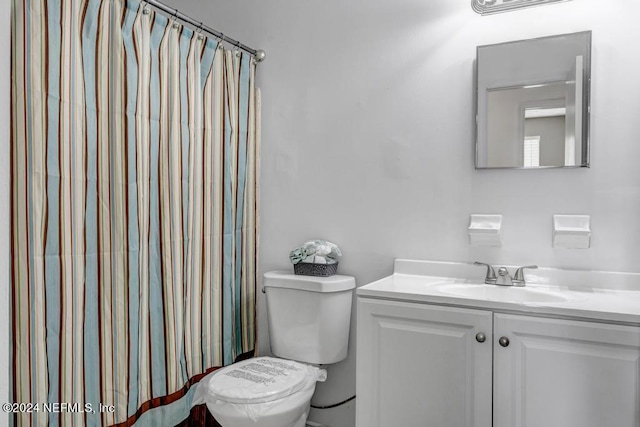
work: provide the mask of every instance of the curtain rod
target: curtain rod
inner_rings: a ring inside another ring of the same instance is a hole
[[[143,0],[142,2],[154,7],[164,12],[173,17],[193,26],[198,30],[209,33],[222,42],[226,42],[252,55],[256,62],[261,62],[265,59],[266,55],[264,51],[259,49],[254,49],[247,46],[238,41],[226,36],[222,33],[205,25],[201,22],[197,22],[192,18],[182,13],[177,9],[173,9],[157,0]]]

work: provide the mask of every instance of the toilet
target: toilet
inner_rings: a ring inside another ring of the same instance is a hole
[[[193,405],[205,403],[216,420],[224,427],[304,427],[317,381],[325,381],[326,371],[317,366],[339,362],[347,357],[352,298],[355,281],[354,277],[339,275],[323,277],[295,275],[285,271],[275,271],[264,274],[263,287],[266,299],[271,349],[274,357],[259,357],[238,362],[218,370],[201,380],[194,394]]]

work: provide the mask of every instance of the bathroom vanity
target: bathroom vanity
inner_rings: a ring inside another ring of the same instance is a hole
[[[640,425],[640,275],[543,269],[527,272],[527,286],[523,288],[484,285],[484,269],[468,264],[397,260],[393,275],[358,289],[357,384],[357,427],[412,426],[483,427],[636,427]]]

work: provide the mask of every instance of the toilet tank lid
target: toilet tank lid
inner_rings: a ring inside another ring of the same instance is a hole
[[[272,271],[264,274],[263,287],[274,287],[294,289],[325,293],[326,292],[338,292],[355,289],[355,278],[351,276],[340,275],[336,275],[325,277],[297,275],[287,271]]]

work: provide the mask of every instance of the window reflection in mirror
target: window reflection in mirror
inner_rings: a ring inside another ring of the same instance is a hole
[[[588,166],[588,148],[590,32],[579,33],[479,47],[477,62],[478,92],[476,162],[476,168],[524,168]]]

